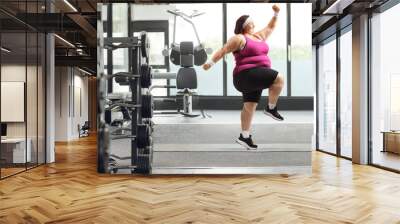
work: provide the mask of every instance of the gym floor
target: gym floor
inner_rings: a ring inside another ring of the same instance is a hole
[[[173,223],[351,223],[400,223],[400,200],[392,200],[400,197],[400,180],[397,174],[369,166],[354,165],[349,161],[318,152],[313,152],[313,175],[247,175],[187,176],[161,176],[99,175],[96,171],[96,138],[92,136],[66,144],[56,144],[56,163],[42,166],[13,177],[0,181],[0,223]]]

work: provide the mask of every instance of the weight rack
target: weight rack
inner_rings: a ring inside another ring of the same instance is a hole
[[[150,164],[152,148],[152,144],[150,127],[151,120],[146,120],[146,124],[144,124],[142,113],[145,109],[152,114],[153,104],[151,95],[145,96],[146,102],[146,108],[143,108],[142,95],[143,88],[149,88],[151,84],[151,68],[148,64],[149,52],[149,44],[146,32],[142,32],[140,37],[111,37],[105,38],[99,34],[103,34],[102,29],[98,32],[98,130],[98,173],[116,173],[120,169],[127,169],[134,173],[148,173],[150,170]],[[111,138],[111,136],[115,136],[115,132],[110,132],[108,124],[105,121],[105,111],[119,106],[124,106],[130,111],[131,117],[130,130],[125,130],[128,128],[120,128],[120,129],[131,133],[127,135],[121,135]],[[104,74],[103,50],[111,50],[111,51],[123,48],[128,49],[129,61],[128,71],[111,74]],[[110,158],[110,139],[130,139],[130,143],[131,147],[130,166],[120,166]],[[107,83],[115,78],[119,78],[128,82],[131,95],[131,99],[122,99],[116,102],[107,99]],[[98,28],[103,26],[101,18],[98,21]]]

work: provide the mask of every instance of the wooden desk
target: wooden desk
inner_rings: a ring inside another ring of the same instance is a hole
[[[383,133],[383,152],[390,152],[398,154],[400,154],[400,131],[385,131],[380,133]]]
[[[5,160],[5,163],[9,163],[18,164],[22,163],[31,162],[32,155],[31,152],[31,145],[32,143],[30,138],[24,139],[26,138],[8,138],[4,139],[1,139],[1,146],[2,154],[1,152],[2,158],[0,159]],[[26,152],[25,149],[25,144],[27,143]]]

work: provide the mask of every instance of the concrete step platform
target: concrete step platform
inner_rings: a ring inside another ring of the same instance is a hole
[[[181,124],[155,124],[153,136],[154,142],[165,144],[172,144],[176,143],[183,144],[204,144],[211,143],[220,144],[229,143],[235,140],[240,134],[240,124],[215,124],[211,123],[207,124],[201,123],[194,124],[186,123]],[[311,143],[311,138],[313,131],[313,127],[312,123],[265,123],[263,124],[253,124],[252,131],[253,139],[257,144],[280,143]]]
[[[154,147],[152,155],[152,174],[278,174],[311,173],[311,137],[313,133],[313,112],[297,112],[283,111],[282,114],[286,120],[282,122],[275,121],[258,111],[255,115],[252,128],[253,140],[260,147],[256,150],[247,150],[235,142],[240,132],[240,111],[206,111],[211,116],[191,118],[176,115],[157,115],[152,119],[155,124],[152,136]],[[112,141],[111,146],[111,153],[120,157],[130,156],[130,141],[125,139]],[[120,160],[120,164],[129,164],[131,160]]]
[[[260,174],[283,173],[308,173],[311,169],[311,148],[310,144],[261,144],[257,150],[248,150],[237,144],[155,144],[153,152],[152,173],[157,174],[191,174],[189,173],[198,174],[237,174],[256,173]]]

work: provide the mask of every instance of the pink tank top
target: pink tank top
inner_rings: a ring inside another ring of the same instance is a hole
[[[233,52],[234,58],[235,56],[236,65],[233,71],[234,75],[244,70],[256,67],[266,67],[271,68],[271,61],[268,56],[269,48],[268,44],[264,41],[260,41],[252,40],[244,35],[246,42],[244,48],[240,50]]]

